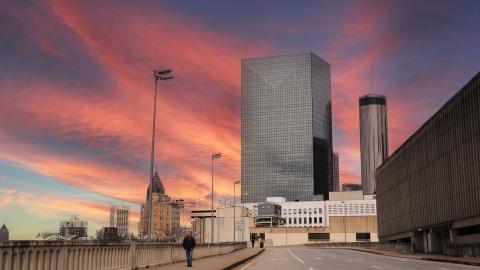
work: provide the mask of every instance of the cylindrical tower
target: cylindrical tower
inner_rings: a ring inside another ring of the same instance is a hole
[[[374,94],[369,94],[359,98],[360,124],[360,136],[361,158],[361,181],[364,194],[375,194],[376,189],[375,176],[375,170],[388,156],[388,137],[386,96]]]

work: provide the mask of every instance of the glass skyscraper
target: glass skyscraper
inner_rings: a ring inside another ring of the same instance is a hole
[[[371,94],[359,97],[360,125],[360,136],[361,158],[361,181],[364,194],[375,194],[376,192],[375,170],[379,167],[388,156],[388,141],[386,97],[382,95]]]
[[[284,197],[289,201],[299,200],[304,201],[313,199],[315,195],[323,195],[326,200],[332,187],[332,134],[330,65],[313,53],[301,53],[297,54],[246,59],[241,62],[241,80],[242,96],[241,101],[242,123],[242,158],[241,162],[242,194],[242,202],[263,202],[268,197]]]

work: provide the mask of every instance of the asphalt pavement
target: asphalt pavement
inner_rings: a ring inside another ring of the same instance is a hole
[[[450,263],[436,262],[404,258],[393,257],[359,251],[344,249],[321,249],[301,247],[293,247],[289,248],[269,248],[263,254],[252,260],[234,269],[237,270],[281,270],[285,269],[292,270],[381,270],[462,270],[474,269],[479,270],[480,267]]]

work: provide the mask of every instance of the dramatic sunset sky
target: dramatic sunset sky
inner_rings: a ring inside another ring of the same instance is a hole
[[[231,198],[233,191],[233,181],[240,176],[240,62],[241,58],[312,51],[331,64],[332,80],[334,150],[340,154],[341,182],[360,182],[358,97],[370,92],[370,66],[373,66],[374,92],[387,95],[388,101],[389,142],[391,153],[464,84],[480,70],[480,1],[159,1],[89,1],[57,0],[13,1],[0,0],[0,223],[6,222],[14,239],[28,239],[43,231],[58,231],[58,223],[72,213],[89,220],[89,234],[107,224],[109,207],[113,204],[128,205],[132,210],[130,229],[137,233],[139,203],[144,201],[148,180],[154,67],[172,67],[175,77],[173,81],[161,83],[159,89],[157,152],[158,170],[169,195],[206,205],[210,189],[210,152],[219,151],[225,155],[217,162],[216,195],[220,198]]]

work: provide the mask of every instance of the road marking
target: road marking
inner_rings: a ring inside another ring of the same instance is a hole
[[[311,266],[309,269],[310,270],[314,270]]]
[[[323,260],[323,258],[319,257],[320,258],[314,258],[318,260]]]
[[[290,249],[287,248],[287,249],[292,256],[297,259],[297,260],[303,264],[304,264],[304,261],[303,261],[293,254]]]
[[[372,266],[372,268],[377,269],[382,269],[382,267],[376,266]]]

